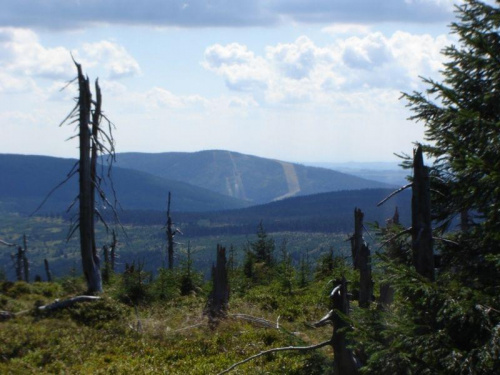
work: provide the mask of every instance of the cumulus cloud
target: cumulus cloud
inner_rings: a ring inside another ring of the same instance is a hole
[[[266,89],[269,78],[270,71],[267,63],[262,57],[258,57],[245,46],[237,43],[232,43],[225,46],[218,44],[212,45],[205,50],[205,59],[201,64],[206,68],[224,77],[227,86],[231,89],[238,91],[249,91],[257,89]]]
[[[308,77],[317,64],[323,62],[329,62],[332,60],[330,51],[324,48],[317,47],[309,38],[302,36],[297,39],[294,43],[280,44],[274,47],[268,47],[266,55],[267,59],[275,64],[276,67],[287,77],[295,79],[300,79]]]
[[[84,28],[102,24],[125,24],[159,26],[194,27],[228,27],[269,26],[288,20],[307,23],[330,22],[369,23],[395,21],[428,23],[450,19],[453,0],[385,0],[381,1],[367,0],[237,0],[150,0],[142,1],[96,0],[83,1],[77,0],[58,0],[44,1],[22,0],[3,0],[0,16],[0,25],[20,27],[36,27],[56,29]]]
[[[40,43],[37,34],[31,30],[11,28],[0,28],[0,62],[4,70],[18,74],[22,76],[41,77],[53,79],[68,79],[74,75],[70,54],[68,50],[62,47],[46,48]]]
[[[124,47],[115,43],[108,41],[100,41],[102,42],[90,43],[85,43],[82,48],[83,54],[88,61],[87,65],[89,66],[102,64],[108,72],[110,79],[117,79],[132,76],[139,75],[141,72],[138,62],[128,53]]]
[[[208,47],[205,52],[205,60],[202,64],[207,68],[222,76],[230,89],[241,91],[245,89],[253,93],[256,100],[273,103],[326,102],[339,99],[338,93],[357,93],[383,89],[397,92],[418,89],[421,84],[420,76],[436,76],[442,67],[443,57],[439,51],[450,42],[446,36],[414,35],[399,31],[388,37],[379,32],[371,32],[365,35],[340,38],[335,39],[332,44],[319,46],[304,35],[292,43],[283,43],[267,47],[264,56],[258,56],[243,45],[234,43],[225,46],[215,45]]]
[[[71,51],[65,47],[48,47],[44,46],[35,32],[27,29],[11,28],[0,28],[0,91],[7,93],[16,93],[32,91],[40,92],[37,82],[41,78],[62,82],[75,78],[75,69],[70,53],[87,68],[95,67],[104,69],[108,79],[112,80],[140,74],[140,68],[138,62],[126,51],[124,47],[114,42],[106,41],[85,44],[78,49]],[[47,93],[53,100],[61,95],[54,95],[55,89],[50,86]]]

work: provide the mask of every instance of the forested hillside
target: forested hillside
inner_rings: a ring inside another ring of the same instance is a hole
[[[390,185],[322,168],[308,167],[303,165],[252,156],[230,151],[213,150],[191,153],[161,153],[157,154],[135,153],[117,153],[117,165],[146,172],[157,176],[180,181],[212,190],[218,193],[260,204],[289,197],[314,194],[323,192],[372,188],[388,188]]]
[[[354,207],[360,208],[365,212],[366,222],[383,224],[388,219],[392,217],[397,207],[403,223],[408,224],[410,220],[410,193],[405,191],[386,204],[377,208],[377,204],[390,194],[393,190],[381,189],[365,189],[359,190],[332,192],[285,199],[263,205],[258,205],[243,209],[201,213],[174,212],[173,217],[177,225],[188,235],[241,234],[251,234],[255,232],[256,223],[263,222],[268,230],[272,232],[290,231],[300,232],[346,233],[352,230],[352,218]],[[121,216],[121,221],[128,224],[147,225],[162,225],[165,221],[165,211],[122,211]]]
[[[165,210],[169,190],[175,197],[173,209],[183,211],[202,211],[238,208],[249,206],[247,202],[226,196],[182,182],[169,180],[138,171],[115,167],[112,171],[112,178],[105,182],[104,189],[110,199],[114,199],[112,185],[116,192],[116,197],[123,209],[138,209]],[[52,190],[65,180],[67,175],[74,170],[76,160],[42,156],[0,154],[0,172],[2,179],[0,186],[0,207],[7,211],[13,212],[32,213],[44,200]],[[66,210],[77,195],[78,176],[74,176],[55,191],[41,208],[41,212],[59,214]],[[107,176],[107,167],[103,166],[104,176]]]

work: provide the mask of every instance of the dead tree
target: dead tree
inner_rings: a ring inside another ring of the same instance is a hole
[[[19,281],[23,281],[23,251],[21,246],[18,246],[16,255],[11,255],[12,258],[14,262],[15,271],[16,275],[16,280]]]
[[[414,152],[412,196],[412,228],[411,232],[412,238],[412,249],[413,263],[418,273],[432,281],[434,280],[434,264],[433,241],[431,221],[431,210],[429,168],[424,165],[423,160],[422,148],[420,144]]]
[[[102,291],[102,281],[100,267],[100,261],[95,240],[95,227],[96,219],[101,219],[107,230],[107,225],[97,208],[96,199],[96,193],[105,207],[111,208],[117,221],[117,215],[113,205],[109,203],[101,184],[105,176],[97,174],[98,159],[100,154],[108,155],[108,177],[110,177],[111,166],[115,157],[114,140],[111,132],[112,124],[101,111],[102,99],[100,88],[97,79],[95,83],[96,97],[93,101],[90,86],[89,79],[83,75],[81,65],[74,62],[78,73],[77,78],[79,93],[76,105],[66,118],[62,121],[61,125],[71,120],[70,124],[77,123],[79,131],[77,135],[71,138],[79,137],[79,160],[68,174],[65,180],[51,190],[45,199],[35,212],[39,210],[51,194],[77,173],[79,177],[79,194],[68,210],[69,211],[77,201],[79,205],[79,210],[76,221],[71,225],[68,236],[68,241],[79,228],[80,238],[80,246],[83,272],[87,283],[88,293],[97,293]],[[103,119],[108,123],[108,131],[101,129],[101,123]],[[110,179],[113,194],[114,189]]]
[[[336,285],[330,295],[332,306],[332,310],[313,326],[320,327],[327,325],[333,325],[333,332],[332,337],[328,340],[314,345],[298,347],[294,346],[275,348],[263,351],[234,364],[225,370],[219,373],[218,375],[226,374],[241,365],[259,357],[275,352],[288,351],[297,351],[304,352],[318,349],[327,346],[332,346],[334,353],[334,375],[358,375],[360,366],[352,352],[348,347],[346,332],[348,325],[344,318],[349,315],[349,305],[347,289],[347,282],[345,278],[336,281]]]
[[[412,188],[412,202],[411,206],[412,212],[412,226],[398,234],[397,237],[410,232],[412,239],[412,262],[418,273],[432,281],[434,280],[434,270],[435,266],[434,262],[433,241],[431,214],[430,183],[429,168],[424,165],[422,147],[420,144],[414,151],[413,162],[413,181],[397,190],[377,204],[379,206],[395,195],[410,187]],[[463,228],[467,229],[466,219],[462,217],[464,224]],[[390,242],[390,240],[384,243],[384,245]]]
[[[230,292],[229,288],[227,267],[226,254],[226,249],[219,245],[217,245],[216,264],[212,266],[212,280],[213,286],[212,291],[209,296],[205,310],[205,313],[208,317],[211,324],[215,323],[221,318],[225,317],[227,312]]]
[[[29,263],[27,255],[27,244],[26,235],[23,235],[23,247],[15,243],[10,243],[0,240],[0,244],[10,247],[17,247],[17,251],[16,254],[11,254],[11,258],[13,262],[14,267],[17,281],[22,281],[29,282]]]
[[[78,102],[79,110],[79,144],[80,148],[79,169],[79,202],[80,208],[78,225],[80,232],[80,242],[83,270],[87,283],[89,293],[102,292],[102,282],[100,268],[100,262],[95,243],[95,187],[97,183],[96,178],[96,161],[94,158],[97,153],[97,146],[96,137],[98,130],[99,123],[91,123],[91,117],[92,99],[89,82],[88,78],[84,77],[82,72],[81,65],[76,64],[78,72],[79,96]],[[100,95],[97,95],[97,101],[95,107],[95,112],[92,118],[93,122],[100,117]],[[96,81],[96,88],[100,87]],[[92,130],[89,128],[92,124]]]
[[[317,328],[328,324],[332,324],[334,328],[331,340],[331,344],[334,352],[334,374],[339,375],[356,375],[359,373],[356,359],[351,350],[349,349],[345,331],[348,325],[344,318],[349,315],[349,303],[346,278],[345,280],[344,276],[341,280],[337,280],[335,286],[330,295],[332,303],[332,310],[318,322],[313,325]]]
[[[351,249],[353,265],[354,269],[357,270],[359,269],[359,255],[361,251],[361,248],[363,244],[363,222],[364,214],[360,209],[356,208],[354,210],[354,233],[351,238]]]
[[[52,275],[49,266],[48,260],[46,259],[44,259],[45,270],[48,283],[52,281]]]
[[[170,213],[171,201],[171,191],[168,195],[167,212],[166,237],[167,237],[167,249],[168,267],[171,271],[173,269],[174,259],[174,238],[177,233],[182,234],[178,228],[174,228],[172,220]]]
[[[3,245],[9,247],[17,247],[17,254],[15,254],[11,253],[11,258],[13,263],[13,267],[15,271],[16,275],[16,279],[17,281],[21,281],[23,280],[22,269],[22,248],[15,243],[11,243],[1,240],[0,241],[0,245]]]
[[[355,230],[353,235],[351,238],[351,243],[354,269],[359,270],[360,274],[359,306],[365,308],[369,307],[373,293],[373,284],[371,274],[371,262],[370,251],[366,243],[363,238],[363,232],[364,226],[363,224],[364,214],[359,208],[355,208],[354,213],[354,223]]]

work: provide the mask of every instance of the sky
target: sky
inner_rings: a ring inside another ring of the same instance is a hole
[[[444,60],[440,50],[456,41],[447,26],[454,20],[454,0],[69,0],[0,0],[0,153],[34,154],[77,158],[77,139],[65,141],[76,133],[73,125],[58,126],[73,107],[78,88],[66,84],[76,76],[72,55],[92,81],[98,78],[103,92],[103,110],[115,125],[116,152],[160,152],[222,149],[289,161],[304,162],[395,161],[394,153],[411,153],[413,142],[423,141],[424,125],[406,120],[411,114],[400,94],[426,90],[421,77],[440,79]]]

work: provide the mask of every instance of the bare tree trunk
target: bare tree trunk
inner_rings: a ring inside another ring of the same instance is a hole
[[[167,249],[168,263],[168,267],[169,269],[173,269],[173,263],[174,261],[173,257],[174,253],[174,239],[175,233],[172,227],[172,220],[170,215],[171,197],[171,193],[170,191],[168,195],[167,214],[167,226],[166,230],[167,238]]]
[[[78,71],[79,93],[79,140],[80,148],[79,171],[79,200],[80,206],[79,219],[80,241],[83,272],[87,281],[88,293],[95,293],[102,292],[102,284],[99,258],[96,251],[94,233],[95,185],[95,160],[91,160],[91,154],[93,155],[96,150],[95,145],[91,151],[91,133],[89,128],[91,107],[91,96],[89,82],[82,74],[81,65],[76,64]]]
[[[349,315],[350,310],[348,297],[347,284],[347,280],[343,277],[335,282],[336,286],[332,291],[330,296],[332,303],[332,310],[318,322],[313,325],[317,328],[328,324],[332,324],[334,329],[330,343],[332,345],[334,353],[334,375],[355,375],[359,374],[357,362],[352,352],[348,347],[346,335],[346,329],[348,326],[344,317]]]
[[[45,270],[48,283],[52,281],[52,275],[49,266],[48,260],[46,259],[44,259]]]
[[[351,239],[351,248],[352,254],[353,266],[355,270],[359,269],[359,256],[363,242],[363,236],[362,238],[363,228],[363,220],[364,216],[363,212],[359,209],[355,207],[354,214],[354,233]]]
[[[414,177],[412,189],[412,243],[413,263],[418,273],[432,281],[434,280],[434,263],[433,242],[431,220],[430,184],[428,167],[424,166],[423,159],[422,148],[420,145],[414,152],[414,160],[413,165],[414,173]]]
[[[358,374],[358,371],[355,359],[352,352],[348,347],[345,331],[344,329],[347,325],[343,317],[340,316],[335,312],[333,317],[334,331],[332,338],[332,344],[334,352],[334,373],[340,375],[354,375]],[[332,296],[334,312],[336,310],[347,316],[349,315],[349,303],[346,278],[342,278],[339,291]]]
[[[227,270],[226,251],[224,247],[217,245],[217,254],[216,265],[212,267],[212,276],[213,288],[208,300],[205,312],[208,316],[211,323],[216,323],[219,318],[225,317],[228,308],[229,298],[229,287]]]
[[[359,306],[363,308],[369,307],[373,293],[373,286],[371,274],[371,262],[370,251],[363,238],[363,230],[364,226],[363,224],[364,214],[359,208],[355,208],[354,212],[355,228],[354,234],[352,238],[352,251],[354,268],[360,270],[360,281],[359,302]]]
[[[23,262],[22,247],[18,245],[17,254],[12,257],[16,260],[14,260],[16,276],[17,281],[23,281]]]

